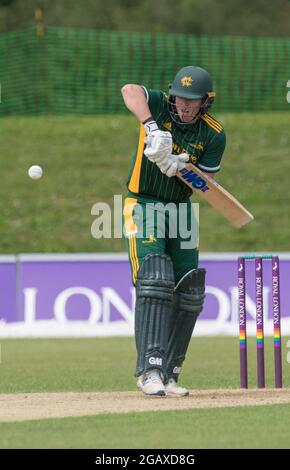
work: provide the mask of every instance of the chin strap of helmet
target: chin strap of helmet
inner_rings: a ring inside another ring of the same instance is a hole
[[[215,92],[210,92],[204,97],[203,97],[201,106],[199,111],[195,117],[195,119],[199,118],[203,115],[207,113],[207,112],[213,104],[214,98],[216,94]]]

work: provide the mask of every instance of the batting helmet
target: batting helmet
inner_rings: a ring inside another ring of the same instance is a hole
[[[216,93],[213,90],[211,75],[203,68],[195,66],[188,66],[182,68],[176,75],[172,84],[169,85],[169,97],[168,102],[169,108],[169,112],[173,120],[182,123],[180,119],[175,106],[175,97],[185,98],[190,100],[201,99],[202,102],[199,113],[195,117],[195,119],[206,113],[212,104]]]

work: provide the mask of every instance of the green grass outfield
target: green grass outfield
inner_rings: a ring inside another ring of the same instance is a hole
[[[289,448],[290,436],[290,411],[289,404],[230,408],[206,409],[118,414],[107,414],[85,417],[50,419],[10,423],[0,423],[0,448],[159,448]],[[134,338],[109,338],[95,339],[1,340],[0,393],[35,392],[47,392],[128,391],[137,389],[133,375],[135,356]],[[239,388],[238,342],[237,338],[216,337],[212,338],[198,338],[192,340],[180,382],[191,389]],[[267,387],[274,387],[272,339],[266,338]],[[255,385],[255,344],[252,338],[249,343],[250,383],[251,388]],[[286,340],[283,347],[284,386],[290,387],[289,365],[286,361]]]
[[[125,194],[125,184],[132,154],[138,139],[138,124],[134,116],[99,116],[91,117],[7,117],[0,120],[1,131],[0,150],[1,181],[0,190],[1,208],[0,231],[0,253],[125,251],[123,239],[93,239],[90,230],[94,218],[91,214],[91,208],[96,201],[112,203],[114,194]],[[225,127],[228,141],[221,172],[218,178],[219,182],[245,204],[255,216],[255,221],[248,226],[238,231],[204,203],[201,204],[200,218],[201,222],[200,251],[289,251],[289,235],[286,229],[289,221],[290,194],[288,190],[290,169],[289,146],[290,112],[277,112],[272,113],[229,113],[216,116]],[[27,169],[32,164],[40,164],[44,170],[44,177],[39,181],[31,181],[27,175]]]

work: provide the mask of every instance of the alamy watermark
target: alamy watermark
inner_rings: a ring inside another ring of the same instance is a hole
[[[286,99],[289,104],[290,104],[290,89],[287,93],[286,95]],[[290,87],[290,80],[288,80],[287,84],[286,82],[286,86],[289,90]]]
[[[288,340],[286,344],[287,349],[289,349],[287,353],[286,360],[287,358],[287,363],[290,364],[290,340]]]
[[[173,239],[179,238],[181,241],[181,249],[192,249],[197,247],[199,242],[199,203],[168,203],[156,202],[138,203],[135,199],[127,198],[124,203],[122,195],[114,195],[113,207],[104,202],[98,202],[94,204],[91,210],[91,214],[96,217],[91,226],[91,233],[93,237],[97,239],[104,238],[119,238],[132,236],[144,239],[143,243],[152,243],[158,239],[162,238]]]

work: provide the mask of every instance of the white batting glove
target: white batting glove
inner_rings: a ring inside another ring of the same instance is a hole
[[[185,163],[189,160],[189,158],[188,154],[184,153],[177,155],[170,154],[168,157],[159,167],[162,173],[166,174],[166,176],[171,177],[175,176],[178,170],[183,168]]]
[[[171,133],[167,131],[163,131],[159,130],[156,122],[153,120],[148,122],[144,125],[147,135],[145,141],[147,145],[145,149],[144,153],[150,161],[155,162],[159,167],[168,157],[172,151],[172,137]]]

